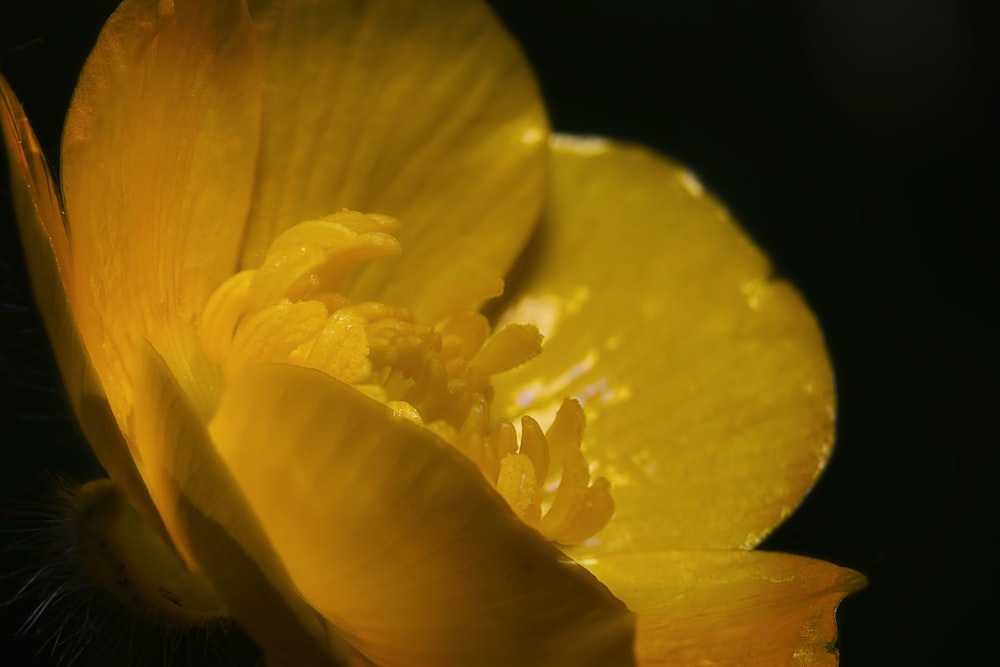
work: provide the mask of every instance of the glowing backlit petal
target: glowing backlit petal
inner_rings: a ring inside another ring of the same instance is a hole
[[[82,334],[119,423],[126,424],[134,381],[134,354],[148,337],[166,358],[192,395],[206,390],[204,369],[187,367],[193,327],[206,298],[236,266],[251,193],[260,122],[260,69],[258,49],[246,7],[238,0],[125,0],[105,25],[83,69],[68,115],[63,140],[62,173],[72,261],[71,301]]]
[[[739,665],[747,667],[833,667],[837,664],[835,608],[844,596],[863,587],[865,579],[857,573],[828,563],[797,556],[762,552],[691,552],[614,553],[585,561],[585,565],[637,614],[637,656],[641,667],[676,665]]]
[[[267,69],[262,142],[257,185],[244,256],[244,266],[255,269],[269,243],[283,228],[344,208],[382,212],[405,221],[399,237],[405,252],[399,259],[366,265],[355,279],[350,296],[418,306],[426,283],[415,276],[477,272],[502,275],[523,245],[539,215],[545,191],[547,122],[534,77],[520,50],[485,4],[474,0],[371,0],[367,2],[286,0],[258,0],[249,4],[262,42]]]
[[[354,653],[295,592],[286,571],[215,448],[201,420],[159,355],[147,348],[135,396],[134,436],[142,441],[150,491],[177,546],[188,563],[206,573],[231,612],[276,663],[308,667],[329,667],[340,664],[333,656]]]
[[[71,405],[83,432],[101,464],[125,492],[130,502],[152,525],[163,528],[108,404],[102,384],[95,371],[74,319],[65,283],[70,273],[69,247],[61,204],[45,159],[21,106],[4,78],[0,76],[0,121],[10,168],[12,194],[34,295],[50,338]]]
[[[834,395],[831,371],[817,322],[793,287],[772,277],[766,260],[714,199],[703,191],[688,171],[644,149],[597,140],[558,138],[554,144],[553,180],[549,212],[528,255],[532,261],[508,279],[509,306],[499,320],[535,323],[546,337],[541,355],[511,372],[494,378],[496,416],[532,414],[545,426],[566,394],[580,399],[588,416],[583,445],[594,475],[609,478],[616,508],[612,521],[583,550],[753,547],[798,504],[824,467],[833,441]]]
[[[518,520],[470,462],[426,430],[391,416],[390,408],[315,370],[292,366],[254,366],[228,388],[209,430],[221,454],[303,597],[347,635],[374,662],[383,667],[554,665],[609,667],[632,664],[632,616],[592,577]]]

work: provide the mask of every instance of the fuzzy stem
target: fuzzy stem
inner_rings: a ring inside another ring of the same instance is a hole
[[[78,512],[73,518],[78,530],[80,552],[84,566],[89,574],[133,611],[169,625],[200,625],[228,614],[221,600],[204,574],[189,571],[176,554],[125,500],[121,491],[109,479],[85,483],[78,490]]]

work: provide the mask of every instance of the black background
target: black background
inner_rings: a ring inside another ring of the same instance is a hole
[[[799,286],[823,323],[837,375],[840,406],[838,447],[826,474],[797,514],[776,532],[764,547],[816,556],[858,569],[871,578],[868,590],[844,602],[839,613],[842,666],[995,664],[998,522],[993,507],[998,493],[997,358],[988,318],[998,305],[1000,171],[997,167],[997,4],[989,0],[870,0],[645,2],[630,0],[610,2],[497,0],[494,4],[535,65],[557,130],[637,140],[684,161],[731,209],[786,276]],[[46,343],[32,307],[5,186],[0,186],[0,323],[0,414],[3,420],[3,494],[5,506],[38,483],[37,470],[58,468],[86,477],[93,466],[77,438],[60,398]],[[2,1],[0,12],[0,68],[20,94],[50,159],[57,155],[59,132],[77,71],[115,1]],[[10,637],[24,609],[16,604],[0,611],[5,650],[25,662],[37,639]]]

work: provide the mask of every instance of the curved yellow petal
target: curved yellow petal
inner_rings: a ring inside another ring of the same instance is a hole
[[[294,366],[255,366],[226,390],[209,431],[301,594],[379,667],[490,667],[567,665],[605,667],[633,664],[633,617],[599,582],[519,521],[469,461],[424,429],[392,416],[388,408],[318,371]]]
[[[859,573],[824,562],[797,556],[753,551],[707,552],[611,553],[583,563],[637,614],[637,654],[640,667],[675,665],[739,665],[745,667],[834,667],[837,663],[835,609],[845,595],[863,588],[865,581]]]
[[[68,115],[63,139],[62,174],[72,259],[70,300],[81,331],[119,423],[127,423],[135,364],[133,356],[149,337],[183,379],[195,383],[183,360],[199,311],[212,290],[235,269],[250,199],[260,122],[260,77],[258,48],[245,4],[239,0],[126,0],[109,19],[83,69]]]
[[[831,370],[817,322],[793,287],[773,277],[766,259],[722,208],[684,168],[642,148],[592,139],[559,138],[554,144],[553,183],[549,211],[528,251],[523,273],[513,276],[509,306],[500,319],[535,323],[546,337],[542,355],[512,372],[495,378],[497,414],[551,414],[567,394],[579,398],[588,416],[583,448],[595,475],[610,479],[617,512],[605,529],[583,550],[753,547],[799,503],[823,468],[832,448],[835,398]]]
[[[415,306],[427,289],[428,277],[449,278],[466,273],[502,275],[522,247],[540,213],[545,192],[547,121],[534,77],[521,52],[488,7],[477,0],[384,0],[356,1],[259,0],[250,4],[263,48],[267,74],[262,142],[256,193],[244,253],[244,265],[256,268],[267,245],[285,228],[344,208],[388,214],[402,221],[402,257],[370,263],[355,277],[351,294]]]
[[[231,613],[275,663],[309,667],[339,667],[341,658],[354,653],[296,593],[285,569],[214,446],[200,418],[161,357],[147,347],[135,396],[134,437],[141,442],[150,490],[170,534],[187,563],[205,573]]]
[[[68,299],[65,281],[70,273],[69,247],[61,204],[44,156],[21,106],[6,80],[0,75],[0,124],[8,157],[11,191],[34,295],[51,342],[70,402],[84,435],[104,469],[125,492],[130,502],[152,524],[160,527],[159,518],[110,409],[103,388],[81,339]]]

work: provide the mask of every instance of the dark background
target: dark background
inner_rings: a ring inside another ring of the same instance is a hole
[[[995,664],[998,527],[994,506],[998,494],[997,357],[988,317],[1000,298],[1000,255],[998,141],[998,4],[990,0],[825,0],[748,3],[735,0],[667,1],[497,0],[494,4],[536,65],[556,129],[636,140],[682,160],[731,208],[785,276],[799,286],[823,323],[837,374],[840,406],[838,447],[826,474],[799,511],[764,547],[816,556],[861,570],[871,579],[869,589],[845,601],[839,613],[842,666]],[[86,478],[93,465],[81,448],[60,397],[43,333],[30,303],[6,189],[0,185],[0,401],[5,457],[0,495],[16,500],[25,488],[39,488],[37,471],[57,467]],[[51,0],[33,3],[3,0],[0,12],[0,68],[18,91],[50,157],[57,156],[59,132],[76,73],[115,1]],[[38,640],[9,637],[25,609],[16,605],[0,611],[5,650],[28,656]]]

